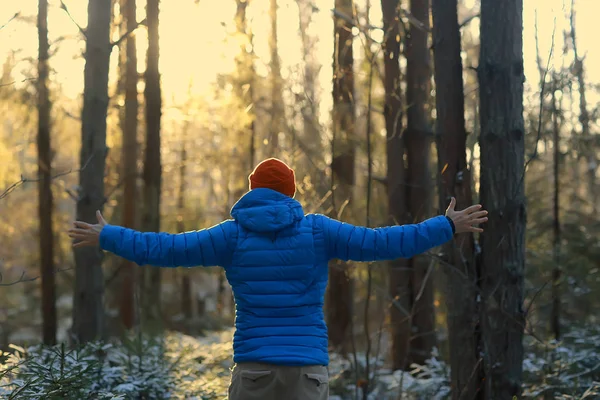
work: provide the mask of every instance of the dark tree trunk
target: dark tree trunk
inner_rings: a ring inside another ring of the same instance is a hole
[[[481,178],[480,193],[482,205],[490,214],[481,240],[482,248],[481,267],[482,275],[481,292],[482,306],[481,315],[484,361],[486,398],[501,400],[520,397],[522,380],[523,338],[525,319],[523,308],[523,295],[525,251],[524,244],[526,216],[524,185],[523,55],[522,50],[522,0],[481,0],[481,49],[478,70],[480,96],[481,148]]]
[[[400,50],[400,29],[398,17],[399,0],[381,0],[384,29],[386,36],[384,47],[384,60],[385,76],[384,80],[385,96],[385,105],[384,112],[387,135],[386,147],[387,159],[387,184],[389,217],[391,224],[403,224],[408,222],[407,214],[406,181],[407,175],[403,157],[405,149],[402,133],[402,102],[400,68],[399,62]],[[390,262],[390,297],[394,300],[390,312],[392,340],[392,360],[394,369],[405,369],[409,364],[409,345],[411,334],[411,272],[408,260],[400,259]]]
[[[436,135],[438,147],[438,167],[440,171],[439,206],[440,210],[444,210],[453,196],[457,199],[457,209],[464,209],[472,204],[471,173],[466,157],[467,135],[465,127],[464,104],[463,71],[461,56],[461,43],[457,12],[457,0],[432,0],[434,65],[434,72],[436,91]],[[479,353],[480,337],[477,303],[478,287],[478,274],[476,266],[473,234],[464,233],[456,236],[454,241],[443,247],[443,263],[442,270],[446,283],[444,287],[446,305],[450,355],[452,398],[474,400],[483,398]]]
[[[124,184],[123,195],[123,226],[130,228],[135,228],[135,213],[137,201],[137,192],[136,188],[137,176],[137,162],[138,144],[137,140],[138,116],[138,94],[137,85],[138,79],[136,46],[135,35],[131,34],[126,38],[125,65],[125,105],[123,131],[122,158],[123,162],[122,179]],[[136,267],[134,263],[123,260],[122,269],[122,277],[120,309],[121,322],[126,329],[131,329],[135,322],[135,311],[134,302]],[[125,21],[123,34],[136,28],[136,0],[121,0],[121,14]]]
[[[179,188],[177,205],[178,209],[177,228],[178,232],[185,232],[184,216],[185,210],[185,199],[186,183],[185,181],[186,173],[187,153],[186,148],[187,144],[186,141],[188,128],[187,123],[184,129],[184,137],[181,144],[180,154],[179,177]],[[190,270],[186,269],[182,273],[181,290],[181,310],[186,319],[186,323],[188,323],[192,317],[192,295],[190,275],[189,276]]]
[[[96,223],[96,210],[102,210],[105,201],[104,190],[104,174],[107,151],[106,142],[106,122],[108,102],[108,78],[111,47],[110,40],[111,0],[88,0],[88,21],[85,59],[83,107],[82,112],[82,139],[80,163],[82,167],[80,174],[80,190],[77,205],[76,220]],[[73,307],[73,333],[77,341],[86,342],[102,336],[104,328],[104,310],[103,306],[104,280],[101,266],[102,254],[98,248],[82,248],[75,250],[76,276]]]
[[[553,133],[553,176],[554,180],[553,197],[553,261],[554,263],[552,275],[552,300],[551,323],[552,331],[556,340],[560,340],[561,334],[561,326],[560,322],[561,310],[561,298],[560,283],[562,274],[560,255],[561,251],[560,198],[560,139],[560,128],[559,115],[560,109],[557,105],[556,92],[559,88],[554,87],[552,93],[552,111]],[[555,77],[554,82],[559,79]]]
[[[148,0],[146,8],[147,16],[148,40],[147,63],[145,74],[145,87],[144,96],[145,100],[146,140],[146,147],[143,172],[143,179],[144,185],[143,189],[144,203],[142,223],[142,231],[156,232],[160,231],[161,172],[162,172],[160,151],[161,141],[160,135],[162,106],[159,67],[159,0]],[[159,322],[161,318],[161,269],[154,267],[147,267],[142,270],[143,282],[142,304],[146,319],[150,321]]]
[[[334,20],[334,67],[333,90],[333,126],[334,136],[332,142],[332,188],[336,186],[332,193],[333,207],[333,217],[347,219],[353,214],[345,211],[350,210],[352,206],[352,188],[354,184],[355,151],[356,143],[354,135],[355,123],[355,108],[353,100],[354,82],[353,66],[352,31],[350,24],[342,18],[336,16]],[[329,284],[327,294],[327,319],[330,343],[335,349],[344,353],[349,350],[353,298],[352,289],[352,280],[347,271],[347,265],[336,260],[331,262],[329,269]],[[335,9],[346,15],[352,15],[352,0],[335,0]]]
[[[42,320],[43,342],[47,345],[54,345],[56,341],[57,320],[54,266],[54,247],[52,217],[53,213],[53,198],[51,184],[51,167],[52,161],[50,133],[50,112],[51,106],[48,87],[48,77],[49,71],[48,60],[49,56],[48,29],[47,24],[48,4],[47,0],[39,0],[38,7],[38,36],[39,42],[38,65],[38,133],[37,137],[38,159],[38,200],[40,257],[42,281]]]
[[[431,214],[432,181],[429,168],[431,147],[431,130],[429,116],[429,105],[431,72],[428,39],[429,17],[429,0],[410,0],[410,13],[421,23],[421,27],[411,24],[406,43],[405,53],[407,61],[407,91],[406,95],[407,107],[407,128],[404,137],[406,143],[408,191],[407,197],[410,219],[414,222],[420,222]],[[433,278],[429,271],[432,266],[429,257],[423,255],[415,257],[411,260],[412,277],[411,282],[411,308],[415,311],[412,320],[412,335],[409,362],[424,365],[436,344]]]

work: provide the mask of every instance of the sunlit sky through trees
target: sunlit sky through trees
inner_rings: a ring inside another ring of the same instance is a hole
[[[234,31],[235,2],[231,0],[208,1],[171,0],[161,2],[160,32],[162,88],[166,107],[183,103],[188,95],[188,87],[192,85],[192,96],[203,96],[208,94],[217,74],[233,69],[234,56],[240,49],[230,33]],[[556,23],[554,63],[562,65],[563,30],[567,27],[571,0],[524,0],[524,51],[527,86],[537,89],[539,78],[535,57],[535,15],[537,9],[541,55],[546,63],[554,25]],[[75,25],[60,7],[60,0],[50,0],[49,23],[50,43],[62,38],[50,62],[54,72],[50,78],[62,88],[61,96],[75,98],[82,93],[84,60],[82,54],[84,43]],[[33,73],[31,61],[37,54],[37,35],[35,23],[37,0],[2,0],[0,11],[0,26],[18,12],[25,19],[13,20],[0,31],[0,58],[4,61],[9,54],[16,51],[17,66],[13,71],[13,78],[18,83]],[[587,81],[591,84],[600,82],[600,52],[596,50],[597,17],[600,6],[598,0],[576,0],[576,18],[579,52],[585,56]],[[301,62],[300,43],[298,35],[298,9],[294,0],[279,0],[278,26],[279,46],[283,78],[301,80],[299,76],[290,76],[291,71],[302,71],[292,68]],[[333,27],[331,14],[332,0],[314,0],[320,11],[314,14],[312,32],[320,39],[317,48],[322,68],[320,72],[321,106],[324,111],[330,109],[331,65],[333,47],[332,38]],[[267,76],[269,59],[268,37],[270,28],[268,13],[268,0],[252,0],[247,14],[253,31],[258,74]],[[81,27],[87,23],[87,0],[64,0],[73,18]],[[138,69],[141,73],[145,68],[146,32],[144,27],[137,31]],[[371,25],[381,25],[380,2],[371,0]],[[111,82],[116,80],[117,50],[112,55]],[[145,1],[138,0],[138,20],[143,20],[145,13]],[[357,57],[362,56],[361,42],[356,40]],[[473,20],[468,29],[478,30],[478,20]],[[477,0],[464,0],[466,8],[472,7]],[[374,31],[373,37],[380,40],[382,31]],[[466,65],[476,65],[478,60],[465,60]],[[364,8],[365,0],[357,1],[358,8]]]

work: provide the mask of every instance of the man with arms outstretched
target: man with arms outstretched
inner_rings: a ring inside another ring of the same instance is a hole
[[[323,400],[328,398],[328,334],[323,312],[324,296],[328,279],[328,262],[332,259],[363,262],[409,258],[449,241],[454,233],[483,231],[476,226],[487,221],[487,213],[477,204],[462,211],[454,211],[455,199],[451,200],[445,216],[438,216],[417,224],[369,229],[341,222],[319,214],[304,214],[301,204],[293,198],[296,190],[294,171],[279,159],[267,159],[259,164],[249,177],[249,190],[231,209],[231,219],[207,229],[177,234],[140,232],[106,223],[99,211],[97,224],[76,221],[68,234],[75,240],[74,247],[97,246],[138,264],[165,267],[222,266],[233,290],[236,307],[235,332],[233,342],[234,360],[229,395],[230,400]]]

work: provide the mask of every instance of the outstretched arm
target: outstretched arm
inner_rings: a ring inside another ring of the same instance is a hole
[[[471,232],[479,232],[483,230],[474,226],[487,221],[487,211],[481,211],[481,205],[472,206],[462,211],[454,211],[455,199],[452,199],[445,216],[434,217],[418,224],[411,224],[370,229],[365,227],[354,226],[323,216],[323,228],[327,243],[328,255],[330,259],[336,258],[346,261],[376,261],[391,260],[401,258],[409,258],[443,244],[451,239],[454,233]]]
[[[108,251],[140,265],[148,265],[165,267],[224,266],[229,253],[228,248],[228,242],[232,221],[226,221],[207,229],[177,234],[161,233],[145,233],[118,226],[108,225],[98,211],[98,224],[89,224],[78,221],[74,222],[75,227],[69,231],[69,235],[78,241],[72,246],[79,247],[98,245],[104,250]]]

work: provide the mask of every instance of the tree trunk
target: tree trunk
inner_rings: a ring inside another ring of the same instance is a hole
[[[108,78],[111,47],[110,40],[111,0],[88,0],[88,20],[84,76],[84,87],[82,117],[82,140],[80,162],[82,169],[80,173],[80,190],[77,203],[76,220],[96,223],[96,210],[102,210],[105,201],[104,186],[105,159],[107,154],[106,139],[106,122],[108,102]],[[78,342],[87,342],[103,335],[104,310],[103,306],[104,282],[101,265],[102,253],[96,248],[80,248],[75,251],[76,277],[73,307],[73,334]]]
[[[481,314],[486,397],[500,400],[520,397],[522,380],[523,336],[525,321],[523,305],[525,246],[524,240],[526,217],[524,185],[523,55],[522,50],[522,0],[508,0],[501,2],[493,0],[481,0],[481,49],[478,73],[480,95],[481,149],[481,176],[480,195],[482,204],[489,213],[487,225],[481,239],[482,247],[481,268],[482,274],[482,307]]]
[[[406,40],[407,77],[407,127],[404,139],[406,144],[408,192],[407,196],[410,219],[414,222],[420,222],[431,214],[432,183],[429,167],[431,147],[431,130],[428,110],[429,106],[431,72],[427,30],[429,26],[429,0],[410,0],[410,12],[423,26],[418,28],[413,22],[410,26],[410,33]],[[409,362],[424,365],[436,344],[433,278],[428,271],[432,265],[429,257],[422,255],[410,259],[412,276],[411,283],[411,306],[414,311],[412,319],[412,335]]]
[[[552,111],[553,133],[553,176],[554,180],[553,197],[553,263],[554,261],[552,276],[553,282],[552,293],[551,327],[556,341],[560,340],[561,334],[561,326],[560,322],[561,308],[561,303],[560,282],[562,273],[560,255],[561,251],[560,200],[560,187],[559,183],[560,179],[560,128],[559,115],[560,109],[557,105],[556,92],[559,88],[554,87],[552,93]],[[554,83],[558,78],[554,77]]]
[[[142,224],[143,231],[156,232],[160,231],[160,206],[161,184],[161,159],[160,152],[161,140],[160,136],[162,111],[159,66],[159,0],[148,0],[146,8],[148,35],[147,66],[145,73],[145,87],[144,96],[145,100],[146,140],[146,148],[143,172],[144,185],[143,190],[144,202]],[[142,304],[146,320],[154,322],[160,322],[161,316],[161,269],[156,267],[146,267],[142,271],[144,289],[142,294],[144,298]]]
[[[126,38],[125,65],[125,106],[123,130],[122,158],[123,162],[122,179],[124,184],[123,195],[123,217],[122,222],[124,227],[135,228],[135,213],[137,201],[137,192],[136,188],[137,176],[137,159],[138,145],[137,141],[138,115],[138,96],[137,85],[138,79],[135,35],[131,34]],[[134,302],[136,267],[134,263],[122,259],[122,279],[120,309],[121,322],[126,329],[131,329],[135,322],[135,311]],[[121,0],[121,14],[125,21],[123,34],[136,28],[136,0]]]
[[[315,38],[309,35],[309,31],[314,11],[314,5],[312,0],[298,0],[297,3],[299,11],[299,30],[302,46],[302,55],[304,66],[304,73],[303,77],[304,89],[304,93],[299,99],[302,105],[301,111],[303,123],[303,139],[312,153],[310,156],[320,156],[323,152],[318,116],[319,102],[317,98],[318,67],[315,58],[315,48],[316,42]],[[324,194],[329,188],[321,188],[320,193]]]
[[[236,58],[237,74],[238,81],[235,86],[236,92],[242,103],[244,108],[248,114],[250,121],[248,125],[243,127],[240,133],[240,142],[243,142],[244,138],[248,137],[249,144],[248,170],[253,170],[255,166],[255,118],[254,95],[255,70],[254,63],[253,35],[247,24],[246,11],[249,0],[235,0],[237,4],[235,18],[237,33],[243,38],[240,42],[240,52]],[[241,168],[243,172],[246,167],[242,162]]]
[[[575,0],[571,0],[570,29],[570,33],[574,54],[574,60],[573,69],[578,83],[579,91],[579,106],[580,110],[579,121],[581,124],[581,132],[582,152],[586,158],[587,166],[586,164],[591,205],[592,209],[592,214],[595,218],[598,212],[598,197],[596,181],[596,170],[598,167],[598,161],[596,153],[595,144],[591,136],[590,127],[590,115],[587,108],[586,86],[585,79],[583,61],[579,56],[576,37],[575,14],[574,8],[575,6]]]
[[[283,110],[283,104],[281,78],[281,70],[280,61],[278,53],[277,13],[277,0],[270,0],[270,8],[271,34],[269,43],[271,56],[270,66],[271,68],[271,97],[272,105],[269,143],[270,155],[275,156],[280,152],[279,145],[279,134],[282,128]]]
[[[333,90],[333,128],[334,136],[332,142],[332,188],[336,186],[332,193],[333,209],[333,217],[347,219],[353,214],[343,210],[350,210],[352,206],[352,188],[354,184],[355,152],[356,143],[354,131],[355,127],[355,109],[353,99],[354,84],[352,39],[351,24],[336,15],[334,21],[334,67]],[[335,349],[344,353],[349,350],[350,331],[352,320],[352,305],[353,301],[352,286],[352,280],[348,273],[347,264],[337,261],[330,262],[329,273],[329,285],[327,293],[327,319],[330,343]],[[352,15],[352,0],[335,0],[335,9],[346,15]]]
[[[38,35],[39,43],[38,66],[38,133],[37,137],[38,159],[38,197],[40,257],[42,281],[42,320],[43,342],[47,345],[54,345],[56,341],[57,319],[54,267],[54,244],[52,218],[53,212],[53,198],[51,184],[51,166],[52,160],[50,140],[50,112],[51,106],[48,87],[48,76],[49,72],[48,61],[49,56],[48,29],[47,24],[48,4],[47,0],[39,0],[38,7]]]
[[[463,70],[461,56],[461,43],[457,12],[457,0],[432,0],[434,65],[434,74],[436,90],[436,134],[438,149],[438,167],[440,171],[439,204],[440,210],[445,210],[452,196],[456,198],[458,210],[472,205],[471,172],[466,158],[467,136],[465,125],[464,106]],[[482,400],[483,392],[480,388],[482,381],[479,355],[480,347],[480,336],[477,303],[478,287],[478,273],[476,267],[473,234],[465,233],[456,236],[454,241],[443,247],[443,261],[442,270],[446,283],[444,288],[447,313],[451,374],[452,399]]]
[[[179,177],[179,186],[177,208],[178,206],[177,228],[178,232],[185,232],[184,216],[185,210],[185,196],[186,186],[185,181],[186,173],[187,153],[186,148],[187,144],[186,142],[188,127],[187,121],[184,130],[184,137],[181,144],[180,154]],[[192,317],[192,298],[191,283],[188,269],[185,269],[182,274],[181,289],[181,310],[188,324]]]
[[[386,148],[387,158],[387,184],[389,217],[391,224],[402,224],[407,222],[406,179],[407,175],[403,157],[405,150],[404,141],[402,135],[402,119],[403,115],[399,58],[400,54],[400,30],[398,16],[399,0],[381,0],[384,30],[387,34],[384,46],[384,62],[385,76],[384,80],[385,96],[384,114],[387,134]],[[390,311],[392,342],[392,357],[393,369],[405,369],[409,364],[409,345],[411,333],[411,277],[409,260],[399,259],[390,263],[390,297],[394,300]]]

